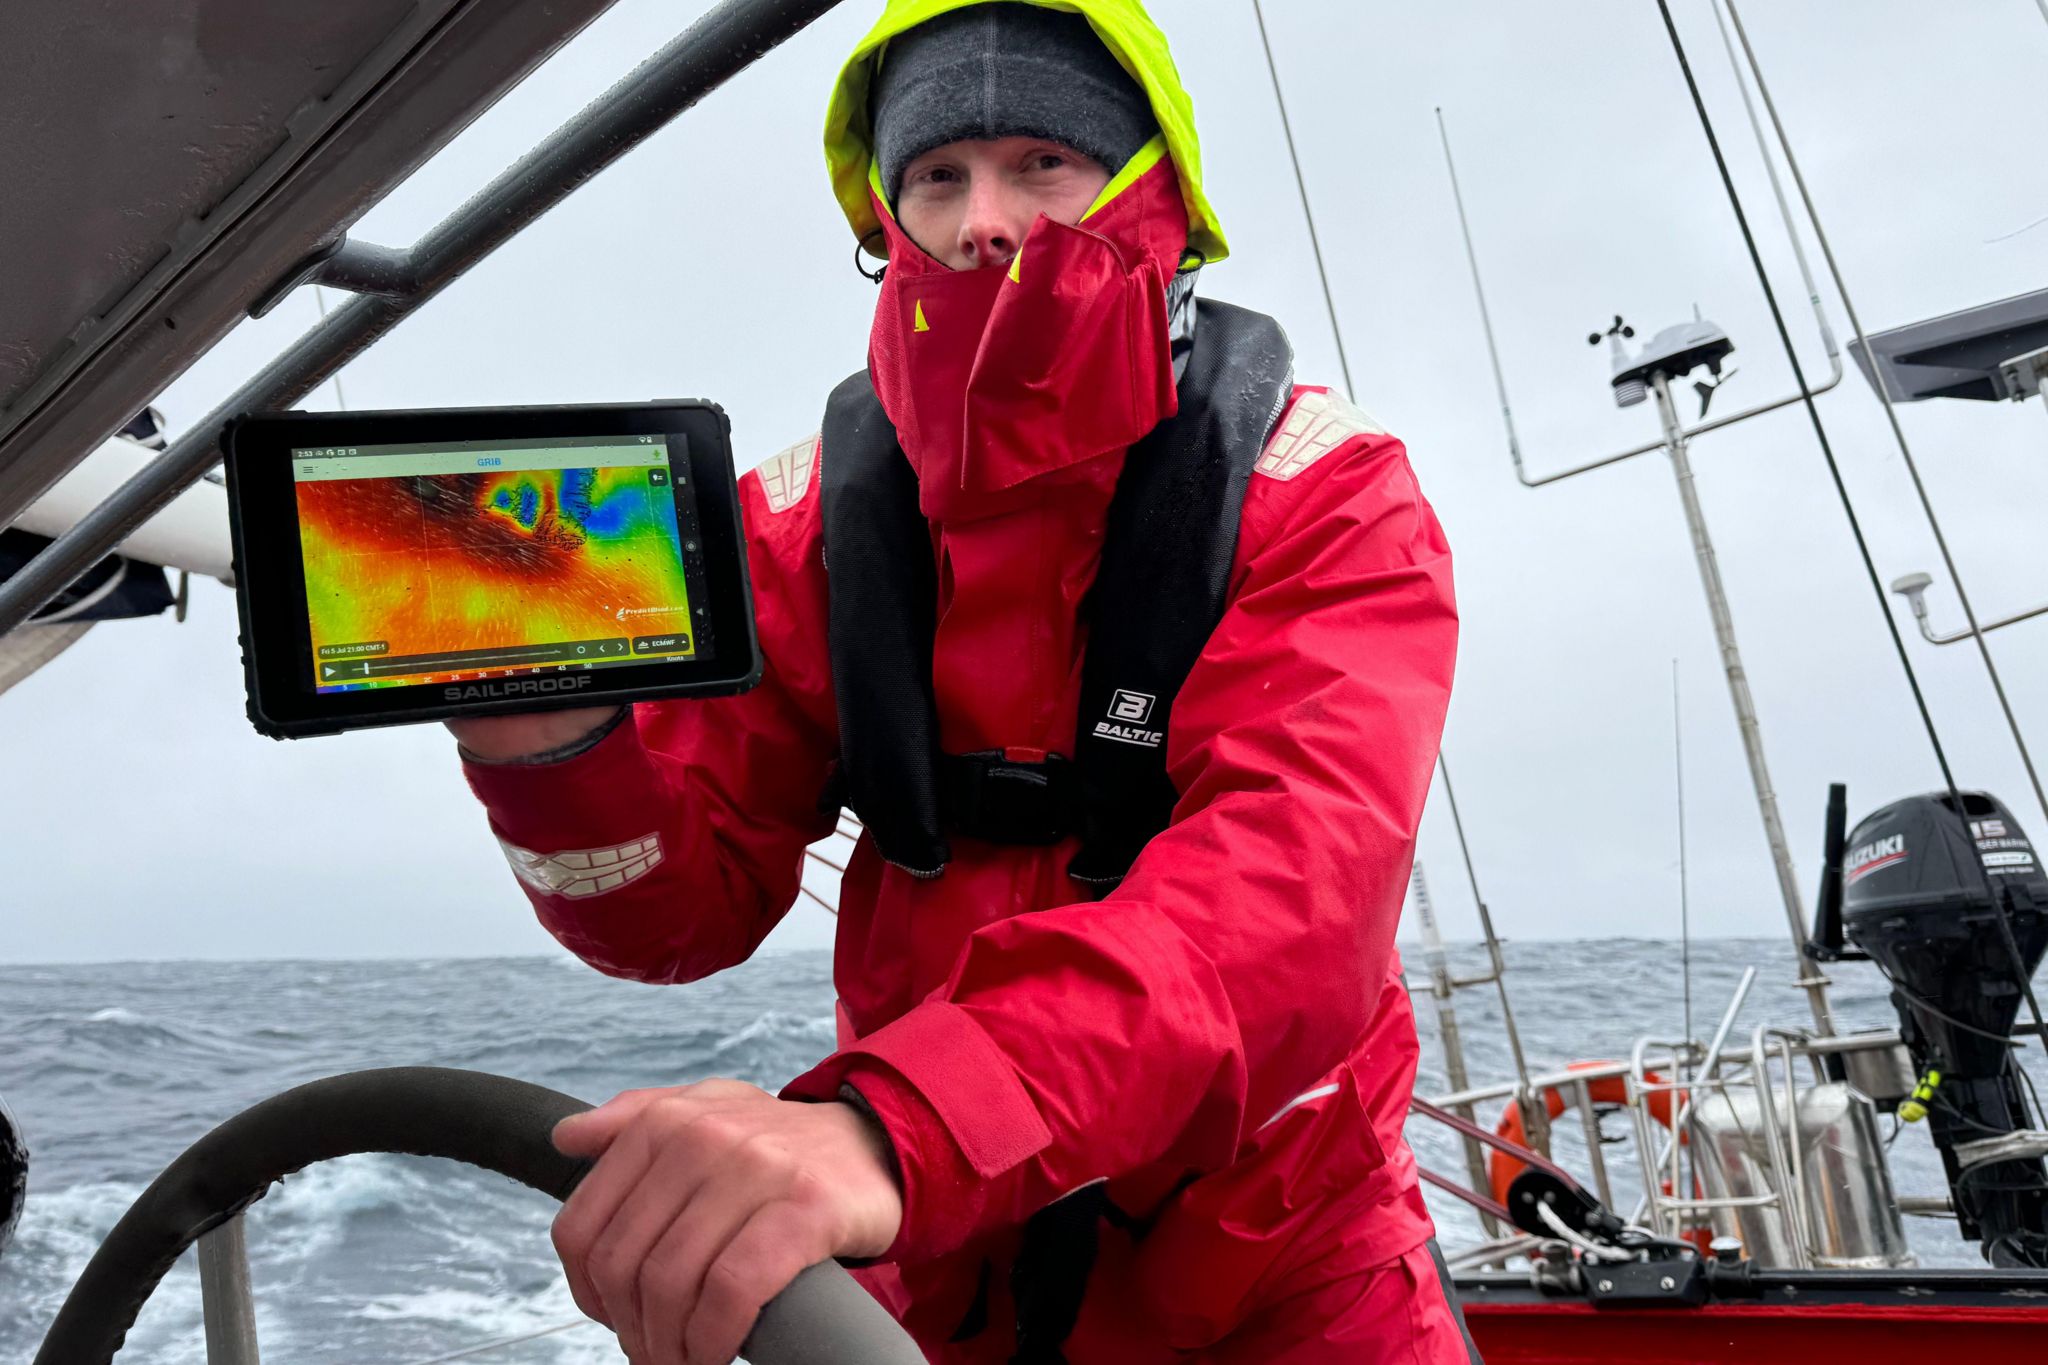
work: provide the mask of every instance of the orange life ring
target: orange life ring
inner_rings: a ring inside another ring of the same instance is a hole
[[[1508,1203],[1508,1187],[1526,1166],[1525,1162],[1504,1151],[1491,1149],[1488,1162],[1489,1182],[1494,1199],[1504,1205]],[[1628,1100],[1626,1080],[1618,1075],[1589,1080],[1586,1085],[1591,1102],[1597,1105],[1625,1106]],[[1520,1106],[1511,1100],[1505,1107],[1495,1129],[1497,1135],[1520,1146],[1528,1147],[1528,1138]],[[1672,1092],[1658,1088],[1646,1096],[1650,1114],[1668,1130],[1671,1125]],[[1544,1104],[1547,1115],[1552,1119],[1560,1117],[1569,1103],[1555,1086],[1544,1090]],[[1583,1060],[1571,1063],[1568,1069],[1576,1071],[1613,1065],[1607,1061]],[[1650,1072],[1645,1077],[1654,1084],[1664,1080],[1658,1073]]]

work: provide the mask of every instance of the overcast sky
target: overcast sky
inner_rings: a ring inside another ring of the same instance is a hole
[[[1651,0],[1541,5],[1269,0],[1267,7],[1361,402],[1404,439],[1455,550],[1464,637],[1446,742],[1479,877],[1506,936],[1670,936],[1678,915],[1671,669],[1682,685],[1692,921],[1699,934],[1782,934],[1783,920],[1668,462],[1657,455],[1538,491],[1520,488],[1509,464],[1431,109],[1448,118],[1527,458],[1537,473],[1653,438],[1654,409],[1615,410],[1588,331],[1620,312],[1646,334],[1703,308],[1738,344],[1729,408],[1790,391],[1788,370]],[[552,951],[502,861],[438,725],[276,744],[246,725],[231,592],[195,584],[190,619],[108,624],[0,700],[1,960],[483,954]],[[873,301],[825,183],[817,134],[831,77],[876,6],[851,0],[572,197],[342,373],[351,408],[713,397],[728,409],[743,467],[813,430],[830,385],[861,365]],[[2048,26],[2034,0],[1774,0],[1745,14],[1867,326],[1886,327],[2048,285],[2047,210]],[[1805,416],[1796,408],[1699,440],[1693,452],[1804,888],[1816,880],[1826,783],[1848,781],[1852,817],[1939,781]],[[1304,381],[1340,382],[1249,0],[1154,0],[1198,109],[1210,187],[1235,253],[1203,277],[1207,293],[1276,314],[1291,332]],[[1902,417],[1982,615],[2048,601],[2048,415],[2038,403],[1913,405]],[[359,223],[358,237],[408,244],[687,21],[688,3],[624,0]],[[1885,578],[1935,570],[1934,612],[1948,626],[1961,617],[1873,395],[1855,371],[1820,405]],[[1962,783],[2000,793],[2035,834],[2046,833],[1974,652],[1908,638]],[[1811,373],[1825,367],[1707,5],[1675,0],[1681,26]],[[241,327],[159,400],[177,434],[317,319],[309,289]],[[2048,762],[2048,620],[1993,637],[2018,714]],[[1470,937],[1477,923],[1440,791],[1421,829],[1421,855],[1449,934]],[[830,919],[801,904],[770,944],[824,946]],[[305,406],[336,406],[331,384]]]

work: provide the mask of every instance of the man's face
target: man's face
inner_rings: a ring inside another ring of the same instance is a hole
[[[994,140],[965,140],[947,144],[917,157],[905,170],[896,205],[897,220],[912,240],[934,258],[953,270],[1007,266],[1038,214],[1067,225],[1077,224],[1112,176],[1100,163],[1060,143],[1026,136]]]

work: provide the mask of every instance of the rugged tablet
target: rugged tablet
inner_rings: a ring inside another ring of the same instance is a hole
[[[469,715],[745,691],[761,671],[726,418],[714,403],[681,401],[622,405],[241,416],[224,435],[250,721],[278,739]]]

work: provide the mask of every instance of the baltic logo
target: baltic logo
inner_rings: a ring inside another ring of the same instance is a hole
[[[1117,688],[1108,707],[1108,719],[1095,723],[1094,734],[1098,737],[1144,747],[1158,747],[1163,741],[1163,731],[1146,728],[1157,699],[1154,695]]]
[[[445,687],[443,691],[444,699],[450,701],[467,701],[573,691],[588,687],[595,681],[588,675],[580,674],[575,676],[535,678]]]
[[[1852,884],[1879,870],[1905,861],[1909,857],[1903,834],[1894,834],[1858,847],[1850,852],[1844,861],[1843,867],[1846,884]]]

